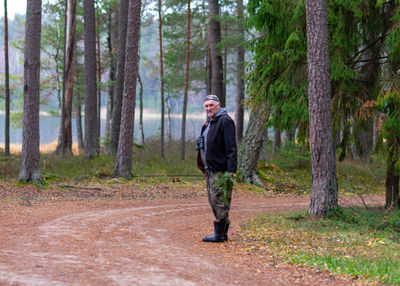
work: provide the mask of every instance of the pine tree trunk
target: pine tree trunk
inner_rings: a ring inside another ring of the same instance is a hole
[[[24,109],[23,116],[22,139],[21,168],[18,179],[24,181],[41,181],[40,157],[39,144],[40,146],[39,123],[40,82],[40,49],[41,27],[41,0],[27,0],[27,6],[25,31],[24,66]]]
[[[185,160],[185,148],[186,136],[185,138],[186,132],[186,121],[187,103],[188,99],[189,81],[190,56],[190,51],[191,29],[191,10],[190,6],[191,2],[192,1],[188,0],[187,21],[187,31],[186,48],[185,75],[184,95],[183,108],[182,116],[181,137],[181,160]]]
[[[328,34],[327,9],[326,0],[306,0],[306,14],[308,61],[308,80],[309,114],[310,142],[312,167],[312,177],[311,200],[309,211],[313,216],[326,216],[329,211],[337,207],[338,201],[338,188],[336,176],[336,168],[335,155],[333,143],[333,134],[331,114],[331,101],[330,94],[331,90],[330,77],[329,49]]]
[[[281,147],[281,131],[275,128],[274,133],[274,137],[273,152],[274,154],[278,153]]]
[[[161,0],[158,0],[158,5],[159,27],[159,49],[160,55],[159,53],[160,69],[160,83],[161,105],[161,116],[160,137],[160,157],[163,158],[165,157],[164,152],[164,137],[165,125],[164,121],[165,115],[165,108],[164,87],[164,69],[163,48],[163,44],[162,17],[162,5]]]
[[[131,177],[133,145],[134,123],[136,88],[137,76],[140,29],[140,24],[141,0],[134,0],[129,3],[128,25],[126,46],[125,73],[125,80],[123,96],[122,111],[121,129],[118,146],[117,160],[114,173],[118,176],[127,178]]]
[[[84,156],[88,158],[95,158],[98,154],[98,142],[97,117],[97,92],[96,69],[96,46],[95,15],[94,0],[84,0],[84,34],[85,56],[85,111]]]
[[[59,105],[59,109],[61,114],[59,128],[58,144],[54,153],[57,154],[64,154],[65,131],[64,126],[65,128],[65,98],[66,76],[66,56],[67,58],[66,52],[67,38],[68,37],[64,36],[63,47],[63,54],[62,83],[62,92],[61,90],[60,77],[60,73],[58,72],[58,68],[56,68],[57,80],[57,93]],[[68,17],[68,1],[64,1],[64,35],[67,35]],[[55,63],[57,64],[57,59],[59,56],[59,50],[57,46],[56,51],[56,55],[54,58]]]
[[[113,108],[111,129],[109,146],[108,151],[108,155],[112,156],[117,154],[120,131],[121,122],[122,100],[124,85],[125,57],[125,52],[127,32],[128,10],[129,0],[119,0],[118,17],[118,43],[116,79],[115,83],[114,94],[114,101]]]
[[[76,102],[76,126],[77,134],[78,146],[79,154],[83,154],[84,148],[83,132],[82,125],[82,107],[80,95],[76,95],[78,96],[75,96]]]
[[[170,97],[168,93],[166,100],[167,116],[167,127],[168,133],[167,131],[168,140],[171,144],[172,140],[172,129],[171,118],[171,114]]]
[[[225,105],[223,106],[226,106],[226,102],[227,84],[227,78],[228,68],[227,64],[228,58],[228,50],[227,46],[224,47],[223,58],[223,72],[222,70],[223,76],[223,98],[225,98]],[[228,35],[228,24],[226,23],[224,23],[224,33],[223,37],[226,38]],[[224,16],[226,17],[230,16],[229,15],[228,11],[225,11]]]
[[[64,89],[64,98],[62,107],[61,124],[59,140],[56,152],[57,154],[66,155],[72,155],[72,104],[74,81],[75,50],[76,12],[76,0],[68,0],[67,5],[68,10],[67,15],[66,42],[65,46],[64,73],[65,88]]]
[[[111,125],[112,114],[113,108],[113,95],[115,76],[115,62],[114,51],[116,50],[117,30],[117,14],[114,6],[109,16],[108,39],[107,38],[110,61],[109,70],[110,68],[109,77],[109,81],[107,101],[106,127],[105,138],[108,143],[110,139]]]
[[[145,144],[144,125],[143,122],[143,86],[140,74],[139,73],[139,64],[138,66],[138,74],[139,92],[139,113],[140,111],[139,118],[139,129],[141,137],[141,142],[144,146]]]
[[[385,183],[386,193],[386,199],[385,208],[396,208],[400,207],[399,192],[399,173],[395,167],[397,161],[399,157],[399,145],[396,139],[393,137],[387,141],[387,145],[391,147],[389,150],[386,177]]]
[[[212,83],[212,76],[211,59],[211,52],[210,45],[208,45],[208,48],[206,56],[206,65],[205,69],[206,77],[206,91],[207,95],[212,94],[211,81]]]
[[[221,53],[217,46],[221,41],[221,32],[220,23],[217,18],[220,14],[219,9],[219,0],[208,0],[209,4],[209,40],[210,50],[211,72],[211,93],[217,95],[221,102],[221,106],[226,107],[226,100],[223,93],[223,63]]]
[[[374,120],[373,127],[373,139],[372,137],[373,145],[372,150],[375,150],[376,146],[377,145],[380,131],[380,124],[379,119],[381,114],[378,112],[374,117],[373,122]]]
[[[263,103],[262,105],[255,110],[251,112],[249,121],[247,129],[245,134],[240,145],[238,153],[238,168],[241,175],[243,181],[254,184],[259,185],[263,185],[259,178],[257,174],[257,164],[260,154],[261,149],[264,139],[265,132],[264,127],[268,114],[267,104]]]
[[[10,99],[9,78],[9,57],[8,50],[9,52],[8,45],[8,23],[7,0],[4,0],[4,45],[5,67],[5,155],[8,156],[10,155]]]
[[[211,94],[211,71],[210,50],[210,45],[209,41],[207,37],[208,33],[207,26],[208,28],[207,17],[207,13],[205,1],[206,0],[202,0],[201,4],[202,10],[202,39],[204,43],[208,43],[207,50],[204,55],[205,59],[204,74],[205,74],[204,83],[205,83],[206,95]]]
[[[386,190],[386,199],[385,208],[400,208],[399,191],[399,171],[398,167],[400,155],[400,132],[398,126],[399,125],[393,124],[393,119],[397,119],[397,124],[399,119],[400,102],[398,96],[398,72],[400,68],[400,60],[398,57],[394,57],[389,63],[388,74],[389,72],[393,82],[389,85],[393,85],[390,92],[395,94],[390,96],[390,100],[386,100],[385,107],[387,116],[392,118],[392,124],[384,126],[386,135],[387,164],[387,168],[385,184]],[[384,17],[386,22],[384,26],[388,29],[394,29],[394,25],[399,23],[391,20],[399,7],[399,3],[395,1],[396,2],[389,2]]]
[[[97,62],[96,67],[97,65],[97,79],[98,83],[97,92],[97,137],[98,138],[100,139],[101,135],[101,87],[100,89],[101,83],[101,57],[100,36],[100,28],[98,28],[96,34],[97,53],[96,58]],[[96,21],[98,27],[100,27],[100,21],[98,18]],[[100,143],[98,140],[98,146],[97,144],[98,151],[99,153],[100,149]]]
[[[237,93],[235,101],[236,101],[235,116],[236,136],[236,140],[239,144],[243,138],[244,120],[244,114],[243,101],[245,98],[245,92],[244,75],[245,71],[244,66],[245,57],[244,40],[244,11],[243,0],[236,0],[236,12],[238,19],[238,29],[239,43],[236,49],[236,73]]]

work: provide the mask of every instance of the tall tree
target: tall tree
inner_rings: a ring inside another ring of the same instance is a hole
[[[10,155],[10,98],[9,77],[9,57],[8,50],[9,52],[8,45],[8,23],[7,0],[4,0],[4,45],[5,67],[5,154],[6,156]]]
[[[96,27],[97,25],[96,34],[96,51],[97,49],[96,57],[97,61],[96,65],[97,69],[97,78],[98,82],[97,89],[97,130],[98,134],[97,137],[100,138],[101,132],[101,80],[101,76],[102,72],[101,67],[101,56],[100,35],[100,20],[99,16],[96,20]]]
[[[330,94],[331,90],[330,75],[329,48],[328,32],[327,11],[326,0],[306,0],[306,14],[308,62],[308,85],[309,107],[309,124],[312,170],[312,177],[311,200],[309,211],[313,216],[326,216],[330,210],[337,207],[338,199],[338,188],[336,174],[336,168],[335,155],[333,141],[333,134],[331,114],[331,101]]]
[[[115,61],[115,57],[114,55],[116,51],[118,34],[117,33],[117,5],[111,3],[109,12],[108,23],[108,33],[107,40],[109,59],[109,75],[108,90],[107,103],[106,124],[106,129],[105,136],[108,143],[110,139],[111,125],[112,114],[113,108],[113,100],[114,96],[113,96],[115,77],[115,68],[116,70]]]
[[[137,72],[139,87],[139,129],[141,140],[141,144],[144,145],[145,143],[144,127],[143,120],[143,85],[142,80],[140,74],[140,56],[141,52],[139,46],[138,59],[138,68]],[[143,15],[144,11],[147,4],[146,1],[142,1],[141,15]],[[140,34],[139,38],[141,38],[141,34]],[[141,33],[141,29],[140,32]]]
[[[65,155],[72,155],[72,109],[74,81],[75,50],[76,42],[75,36],[76,28],[76,7],[77,3],[76,0],[67,0],[67,12],[65,44],[64,76],[65,85],[64,92],[64,98],[62,106],[61,124],[59,140],[56,152],[57,153]]]
[[[379,110],[384,114],[384,118],[381,131],[382,136],[385,140],[384,144],[387,154],[386,177],[385,181],[386,197],[385,208],[400,208],[399,183],[400,185],[400,77],[399,72],[400,66],[399,33],[400,30],[398,21],[400,13],[400,4],[397,2],[390,2],[383,15],[385,21],[385,25],[390,32],[387,41],[389,53],[389,60],[385,67],[384,72],[385,80],[381,85],[381,91],[377,101]]]
[[[40,144],[39,125],[39,110],[40,88],[40,49],[41,27],[41,0],[27,0],[27,6],[25,30],[24,69],[24,103],[23,122],[22,141],[21,164],[21,169],[19,175],[19,180],[26,181],[41,181],[40,157],[39,144]]]
[[[163,158],[165,157],[164,152],[164,137],[165,126],[164,122],[165,108],[164,84],[164,67],[163,46],[163,35],[162,4],[161,0],[158,0],[158,5],[159,27],[159,51],[160,73],[160,83],[161,105],[161,117],[160,138],[160,157]]]
[[[236,105],[235,110],[235,118],[236,136],[236,140],[239,144],[241,141],[243,136],[244,122],[244,114],[243,101],[245,97],[244,72],[245,74],[244,64],[245,60],[244,35],[244,9],[243,0],[236,0],[236,12],[238,19],[237,25],[238,31],[239,43],[236,49],[237,56],[236,57],[236,78],[237,92],[235,100]]]
[[[184,96],[182,116],[181,137],[181,160],[185,160],[185,151],[186,131],[186,121],[187,103],[188,99],[189,81],[190,54],[191,27],[191,9],[190,5],[192,1],[188,0],[187,17],[187,35],[186,44],[185,67],[185,77]]]
[[[140,24],[141,0],[131,0],[129,4],[128,21],[126,48],[125,69],[125,79],[123,96],[122,109],[121,130],[119,138],[117,159],[114,172],[116,176],[124,177],[128,178],[131,177],[133,144],[134,124],[135,105],[137,76],[140,29]]]
[[[113,107],[111,128],[109,145],[108,152],[109,155],[113,155],[117,154],[121,123],[122,99],[124,87],[125,58],[125,52],[127,32],[128,10],[129,0],[119,0],[118,13],[118,43],[117,60],[116,79],[114,89],[114,100]]]
[[[226,106],[226,100],[223,91],[223,63],[221,53],[217,45],[221,42],[221,32],[220,23],[218,17],[220,14],[219,0],[209,0],[209,44],[210,50],[211,72],[211,93],[216,95],[220,98],[221,106]]]
[[[85,65],[85,109],[84,156],[90,158],[92,158],[98,155],[98,145],[97,116],[97,92],[96,69],[96,28],[94,0],[84,0],[84,31]]]

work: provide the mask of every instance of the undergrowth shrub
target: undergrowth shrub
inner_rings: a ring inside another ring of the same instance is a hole
[[[275,153],[271,159],[271,163],[277,165],[281,170],[289,171],[295,169],[309,169],[311,166],[310,152],[308,148],[301,144],[297,144],[293,142],[289,141],[285,141],[279,152]]]

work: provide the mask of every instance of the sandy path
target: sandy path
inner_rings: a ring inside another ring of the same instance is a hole
[[[35,201],[31,207],[22,206],[16,202],[0,201],[0,285],[209,285],[351,285],[353,281],[333,277],[328,274],[308,269],[282,265],[270,266],[270,257],[260,255],[255,257],[243,250],[237,235],[240,222],[256,214],[306,208],[308,204],[308,198],[271,198],[259,196],[244,198],[233,198],[231,215],[232,229],[229,243],[213,244],[200,242],[203,236],[212,232],[212,218],[210,209],[205,199],[186,200],[182,199],[169,199],[148,201],[132,200],[123,200]]]

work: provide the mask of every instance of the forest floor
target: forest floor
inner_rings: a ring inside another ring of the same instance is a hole
[[[55,185],[42,188],[33,184],[23,185],[0,181],[0,285],[361,285],[361,281],[339,276],[309,268],[285,264],[274,259],[274,253],[247,250],[240,234],[240,225],[250,218],[263,213],[273,213],[307,208],[309,201],[308,195],[278,195],[274,193],[259,193],[240,190],[234,191],[230,216],[232,223],[229,235],[229,242],[215,244],[202,242],[202,237],[212,233],[213,216],[202,187],[196,188],[183,184],[159,184],[150,187],[117,183],[104,186],[88,185]],[[376,195],[365,199],[371,204],[383,203],[384,197]],[[341,198],[341,202],[358,204],[355,198]]]

